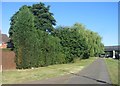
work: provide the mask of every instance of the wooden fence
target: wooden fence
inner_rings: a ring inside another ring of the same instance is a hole
[[[15,58],[15,53],[12,51],[2,51],[2,54],[1,52],[2,55],[0,55],[1,56],[2,56],[2,66],[2,70],[5,70],[16,69]]]

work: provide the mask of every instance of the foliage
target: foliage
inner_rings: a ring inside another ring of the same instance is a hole
[[[26,69],[27,68],[37,67],[50,65],[55,64],[64,63],[65,61],[65,57],[63,53],[61,52],[62,50],[60,43],[60,39],[58,37],[54,37],[51,35],[50,34],[50,30],[51,32],[53,28],[52,24],[56,25],[55,24],[55,21],[51,13],[46,18],[44,17],[39,17],[42,16],[41,12],[38,12],[43,9],[44,10],[43,13],[47,13],[44,15],[48,14],[49,9],[43,6],[45,5],[41,3],[40,4],[36,4],[31,7],[27,6],[22,6],[19,10],[19,11],[15,13],[11,19],[11,26],[9,31],[10,37],[14,45],[14,50],[16,54],[16,62],[17,68],[21,69],[22,68]],[[40,22],[45,24],[46,25],[39,26],[36,25],[41,25]],[[42,18],[45,22],[47,20],[46,24],[42,21],[41,22]],[[36,19],[40,20],[36,23]],[[47,26],[47,24],[49,24],[52,26]],[[49,16],[50,18],[50,19],[48,18]],[[36,14],[34,13],[37,12]],[[47,28],[49,27],[50,29]]]
[[[43,60],[44,64],[44,66],[46,66],[59,63],[64,63],[64,56],[61,51],[62,51],[61,48],[62,50],[60,43],[60,39],[56,37],[51,36],[51,35],[44,32],[43,31],[43,35],[41,36],[40,35],[41,35],[41,31],[38,31],[39,33],[39,37],[43,37],[42,38],[41,40],[39,39],[40,40],[38,41],[42,41],[41,45],[39,42],[38,47],[40,47],[38,49],[42,48],[41,49],[43,55],[43,59],[45,60]],[[40,58],[39,60],[41,60]]]
[[[72,62],[74,58],[78,58],[77,57],[81,59],[85,59],[90,57],[91,56],[97,56],[101,53],[103,52],[103,47],[104,47],[102,43],[101,42],[101,37],[96,33],[85,28],[82,24],[77,23],[75,24],[71,27],[60,27],[62,26],[57,27],[55,31],[53,32],[55,33],[52,33],[53,36],[58,37],[61,39],[61,42],[60,42],[63,47],[64,53],[66,54],[67,62]]]
[[[57,27],[56,29],[52,26],[56,24],[56,21],[53,16],[53,13],[49,12],[50,8],[50,6],[45,7],[44,3],[40,3],[38,4],[34,4],[31,6],[27,6],[25,5],[20,8],[19,11],[14,14],[11,18],[11,25],[9,30],[9,34],[12,42],[14,46],[13,49],[15,51],[16,55],[16,64],[18,69],[25,68],[23,69],[35,67],[46,66],[56,64],[67,63],[74,62],[74,59],[78,58],[83,59],[89,58],[91,56],[96,56],[103,52],[103,45],[101,42],[101,37],[96,33],[87,29],[81,24],[77,23],[70,27]]]
[[[31,7],[30,8],[32,12],[35,17],[35,26],[36,28],[41,30],[50,32],[54,30],[53,26],[51,25],[56,25],[56,21],[53,16],[53,13],[49,12],[50,8],[50,6],[45,7],[45,4],[43,3],[38,3],[40,4],[35,4]]]
[[[16,56],[16,64],[18,68],[29,68],[31,63],[31,59],[34,57],[32,55],[34,54],[30,51],[33,51],[30,49],[35,49],[33,48],[34,46],[34,41],[33,39],[35,38],[35,34],[34,21],[34,17],[30,11],[27,6],[22,6],[24,7],[20,8],[19,12],[17,14],[16,20],[14,21],[16,21],[13,26],[14,28],[14,33],[12,39],[14,43],[15,50]]]
[[[73,27],[79,30],[80,35],[81,33],[81,37],[83,37],[85,39],[86,45],[85,45],[87,49],[87,51],[86,51],[89,55],[89,56],[93,57],[94,56],[98,56],[101,52],[102,54],[104,50],[104,46],[101,42],[102,38],[98,35],[98,33],[91,31],[85,28],[82,24],[76,23],[76,25],[75,23]]]

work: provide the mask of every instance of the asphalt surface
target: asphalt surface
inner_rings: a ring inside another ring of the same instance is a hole
[[[103,59],[99,58],[86,68],[84,69],[79,73],[72,76],[66,83],[73,84],[111,84],[109,76],[105,62]]]
[[[25,84],[111,84],[111,83],[107,69],[104,59],[100,58],[99,58],[96,60],[91,64],[82,70],[78,73],[77,74],[71,73],[71,74],[59,77],[47,79],[45,80],[35,81],[24,83]]]

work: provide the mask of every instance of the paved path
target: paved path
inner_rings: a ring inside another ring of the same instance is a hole
[[[73,74],[68,75],[55,78],[52,78],[44,80],[39,81],[27,82],[30,84],[111,84],[108,73],[106,65],[104,61],[104,59],[99,58],[96,60],[91,64],[87,67],[83,69],[83,70],[76,74],[73,73]]]
[[[99,58],[86,68],[81,71],[81,72],[72,76],[67,82],[67,83],[72,84],[111,84],[108,73],[106,65],[104,61],[104,60]]]

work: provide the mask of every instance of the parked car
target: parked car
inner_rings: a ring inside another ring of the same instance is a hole
[[[99,57],[104,58],[105,56],[105,54],[100,54]]]

